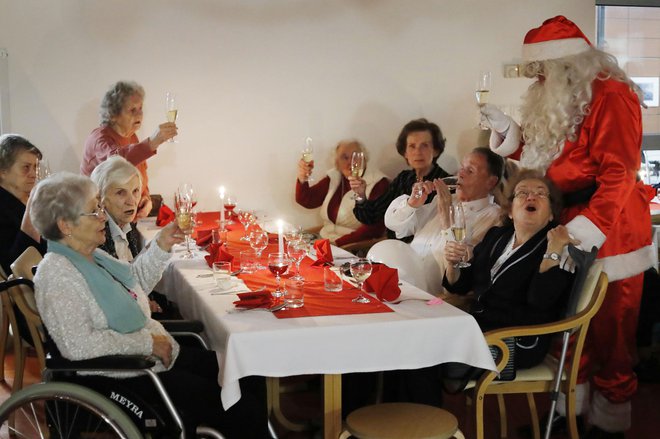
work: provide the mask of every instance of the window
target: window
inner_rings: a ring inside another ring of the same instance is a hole
[[[619,64],[624,70],[644,91],[644,100],[648,107],[642,110],[644,135],[643,150],[660,150],[660,105],[658,107],[660,74],[660,0],[597,0],[597,46],[617,57]],[[644,153],[650,157],[644,157],[648,167],[653,168],[650,173],[656,174],[660,168],[657,153]]]

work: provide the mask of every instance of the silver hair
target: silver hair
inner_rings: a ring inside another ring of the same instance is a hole
[[[43,237],[50,240],[60,240],[64,236],[57,224],[58,220],[70,221],[77,224],[87,202],[98,194],[98,189],[95,183],[88,177],[68,172],[59,172],[41,181],[37,184],[31,197],[30,217],[34,226]]]
[[[25,138],[17,134],[4,134],[0,136],[0,171],[5,171],[10,169],[16,161],[19,152],[26,151],[35,154],[40,159],[42,158],[42,154],[40,150]]]
[[[137,175],[140,189],[142,185],[141,175],[138,169],[132,164],[122,157],[116,155],[110,157],[95,167],[90,176],[91,180],[97,185],[102,200],[104,199],[109,188],[114,185],[124,184]]]
[[[356,139],[343,139],[338,142],[335,148],[335,161],[337,157],[337,155],[336,155],[340,147],[346,145],[356,145],[358,149],[358,151],[363,153],[365,158],[365,161],[368,162],[368,152],[365,147],[363,143]]]
[[[112,86],[105,94],[100,105],[99,114],[100,112],[101,125],[110,125],[114,117],[120,114],[126,102],[131,96],[138,95],[144,100],[145,93],[144,88],[134,81],[119,81]]]

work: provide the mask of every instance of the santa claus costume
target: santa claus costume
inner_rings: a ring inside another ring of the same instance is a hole
[[[546,174],[564,194],[565,204],[562,221],[584,248],[599,247],[598,256],[610,281],[603,306],[592,321],[581,363],[580,382],[586,383],[590,376],[593,389],[588,421],[604,432],[623,432],[630,427],[631,409],[630,400],[637,388],[637,380],[632,368],[635,355],[635,337],[644,271],[653,265],[655,255],[651,246],[651,228],[648,191],[636,175],[640,166],[642,131],[640,102],[633,84],[616,64],[614,58],[594,48],[577,26],[565,17],[559,16],[545,21],[543,25],[528,32],[524,39],[523,56],[528,75],[538,79],[530,88],[522,108],[522,128],[492,107],[483,109],[482,114],[492,127],[491,148],[502,155],[514,157],[522,151],[521,162],[522,166],[546,169]],[[571,72],[584,72],[588,64],[596,67],[581,89]],[[578,410],[586,408],[590,388],[583,384],[577,392]],[[563,87],[571,89],[562,100],[557,91]]]

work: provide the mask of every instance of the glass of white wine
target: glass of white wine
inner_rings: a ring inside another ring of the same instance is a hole
[[[182,256],[182,258],[187,259],[193,258],[194,256],[190,248],[190,235],[192,234],[194,225],[193,216],[193,208],[190,199],[183,197],[178,193],[178,198],[176,216],[177,224],[180,229],[184,233],[186,246],[186,251]]]
[[[464,244],[466,236],[466,224],[464,211],[461,201],[451,205],[450,207],[451,227],[454,238],[457,242]],[[465,268],[470,266],[471,264],[463,260],[461,260],[453,266],[456,268]]]
[[[352,152],[351,163],[351,173],[353,177],[357,177],[361,178],[365,172],[366,166],[366,159],[364,153],[359,151]],[[363,201],[362,197],[358,194],[354,192],[354,193],[351,199],[357,201]]]
[[[166,117],[167,121],[172,123],[176,122],[178,114],[178,107],[176,101],[176,95],[171,92],[166,92]],[[173,143],[178,143],[173,137],[169,139],[168,138],[168,142]]]
[[[301,152],[302,154],[302,160],[307,163],[313,162],[313,151],[314,153],[312,142],[312,138],[308,136],[305,139],[305,145]],[[314,182],[314,179],[311,174],[307,176],[307,182],[310,184]]]
[[[492,83],[492,77],[490,71],[480,71],[478,78],[475,93],[475,97],[477,102],[480,107],[488,103],[489,94],[491,89]],[[479,127],[483,130],[490,129],[481,123],[480,122]]]
[[[372,270],[372,264],[370,260],[365,258],[356,258],[351,261],[350,266],[350,272],[352,277],[356,280],[359,291],[359,295],[351,301],[357,303],[370,303],[370,299],[365,296],[362,289],[364,281],[368,279],[371,274]]]

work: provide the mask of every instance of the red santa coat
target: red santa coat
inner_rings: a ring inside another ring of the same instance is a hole
[[[637,172],[640,166],[642,133],[641,112],[638,99],[626,83],[611,79],[605,81],[595,80],[592,85],[592,99],[589,110],[577,132],[575,141],[566,140],[560,155],[553,160],[546,174],[563,193],[567,194],[594,186],[595,192],[588,201],[582,204],[565,207],[561,220],[573,235],[582,242],[582,247],[588,249],[595,245],[600,249],[598,256],[603,263],[610,282],[634,276],[653,266],[656,257],[651,246],[651,233],[649,201],[652,197],[641,181],[637,181]],[[491,147],[500,154],[518,158],[522,149],[519,143],[519,130],[516,126],[503,141],[493,132],[491,136]]]
[[[589,113],[580,127],[575,141],[566,141],[560,155],[553,160],[546,174],[564,194],[597,185],[596,191],[586,203],[565,208],[561,220],[575,237],[581,240],[584,249],[595,245],[600,249],[598,255],[611,282],[636,275],[653,265],[654,253],[651,244],[651,225],[648,194],[642,182],[637,179],[641,156],[642,124],[641,112],[638,98],[625,83],[611,79],[606,81],[594,80],[592,88],[592,100]]]

